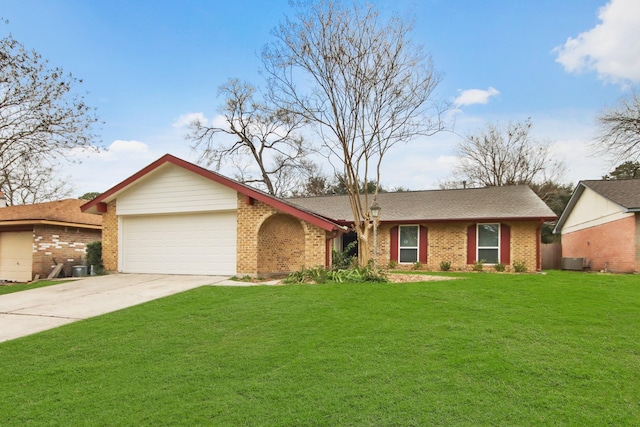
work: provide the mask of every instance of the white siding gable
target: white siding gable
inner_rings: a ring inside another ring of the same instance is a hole
[[[195,212],[227,211],[237,210],[237,192],[232,189],[173,164],[165,164],[154,171],[117,197],[117,215],[159,214]]]
[[[625,218],[634,215],[634,213],[624,213],[621,206],[605,198],[589,188],[585,188],[583,192],[575,205],[562,228],[562,234],[569,233]]]

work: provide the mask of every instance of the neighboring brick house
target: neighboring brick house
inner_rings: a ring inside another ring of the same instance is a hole
[[[166,155],[83,206],[83,212],[103,215],[103,259],[106,270],[136,273],[249,275],[264,276],[331,264],[331,248],[340,248],[349,237],[349,205],[344,197],[283,199],[275,197],[170,155]],[[530,270],[540,269],[540,228],[543,222],[556,217],[527,186],[414,192],[380,194],[378,200],[383,209],[379,231],[378,263],[385,266],[391,259],[408,266],[420,260],[429,269],[438,269],[440,261],[450,261],[454,268],[465,269],[478,259],[509,264],[513,261],[523,261]]]
[[[626,180],[586,180],[579,183],[574,191],[568,204],[559,219],[554,231],[562,235],[562,248],[563,258],[584,258],[584,267],[592,270],[630,273],[640,271],[640,179],[630,179]]]
[[[31,281],[34,276],[47,277],[58,262],[64,264],[63,272],[70,277],[73,265],[82,265],[86,254],[85,248],[87,243],[101,240],[101,228],[102,218],[81,212],[80,207],[87,201],[72,199],[27,205],[8,206],[0,200],[0,280],[22,282]]]

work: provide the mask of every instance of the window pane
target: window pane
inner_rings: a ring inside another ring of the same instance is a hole
[[[404,226],[400,228],[400,247],[418,247],[418,226]]]
[[[499,228],[499,224],[480,224],[478,227],[478,247],[498,247]]]
[[[417,262],[418,258],[418,256],[417,249],[400,249],[400,257],[399,261],[402,263],[413,263]]]
[[[478,252],[478,256],[480,260],[484,260],[486,263],[491,264],[499,264],[498,249],[479,249]]]

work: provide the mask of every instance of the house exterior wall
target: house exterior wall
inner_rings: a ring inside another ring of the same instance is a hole
[[[230,211],[236,209],[236,191],[178,166],[170,164],[166,164],[151,173],[135,185],[118,195],[118,215],[166,214],[177,213],[188,213],[214,211]]]
[[[541,267],[541,260],[540,256],[541,246],[539,231],[541,223],[533,221],[521,222],[506,222],[511,228],[510,257],[512,266],[514,262],[523,262],[528,271],[535,271]]]
[[[426,270],[435,271],[440,270],[440,262],[447,261],[451,263],[451,270],[469,270],[471,266],[467,264],[467,228],[476,223],[470,222],[445,222],[443,223],[420,223],[411,225],[420,225],[427,228],[428,250],[426,265],[421,266]],[[502,222],[510,227],[510,262],[524,262],[529,271],[535,271],[538,267],[538,251],[540,251],[538,229],[540,224],[536,221],[513,221],[511,222]],[[391,258],[390,239],[390,230],[397,224],[382,224],[378,230],[378,265],[382,267],[388,266]],[[414,264],[398,264],[393,268],[408,269],[414,268]],[[507,266],[507,271],[511,270],[512,266]]]
[[[635,237],[634,241],[635,247],[635,267],[634,272],[640,272],[640,214],[636,212],[635,219]]]
[[[258,253],[257,274],[287,273],[302,269],[305,265],[305,232],[300,221],[289,215],[275,214],[265,219],[260,228],[258,235]]]
[[[102,240],[102,257],[105,270],[110,271],[118,271],[118,226],[117,209],[116,200],[107,203],[107,212],[102,215],[103,219]]]
[[[242,194],[236,192],[236,204],[238,219],[237,224],[237,274],[241,276],[246,275],[256,276],[262,274],[286,273],[295,266],[295,270],[325,265],[327,233],[318,227],[299,220],[261,202],[253,200],[251,205],[246,204],[246,197]],[[107,212],[103,214],[103,229],[102,234],[103,260],[106,271],[118,271],[118,218],[120,207],[120,200],[107,203]],[[281,217],[267,226],[273,236],[273,230],[285,230],[294,221],[291,231],[284,231],[278,243],[263,236],[263,246],[272,253],[279,249],[284,249],[277,254],[280,258],[276,263],[275,258],[267,256],[259,260],[259,238],[262,225],[266,220],[273,216]],[[294,231],[301,228],[302,234]],[[266,263],[266,265],[259,265],[259,261]],[[303,244],[299,241],[303,237]]]
[[[327,233],[318,227],[299,220],[257,200],[249,199],[243,194],[238,193],[237,198],[238,227],[237,234],[238,238],[237,249],[237,269],[238,275],[266,275],[287,273],[291,271],[325,265],[326,257],[326,245]]]
[[[86,254],[86,245],[92,242],[101,240],[101,230],[78,228],[80,227],[72,227],[49,225],[35,225],[33,232],[33,248],[32,271],[32,275],[39,275],[43,278],[48,276],[57,263],[64,263],[64,271],[67,276],[71,276],[73,266],[78,265],[84,265]]]
[[[624,213],[621,206],[605,198],[589,188],[585,188],[584,191],[571,211],[562,228],[562,234],[573,232],[586,229],[625,218],[635,217],[633,213]]]
[[[565,233],[563,227],[562,242],[563,257],[573,257],[584,258],[590,268],[597,271],[604,270],[612,272],[630,272],[639,271],[638,255],[640,244],[640,237],[638,229],[639,220],[636,216],[627,216],[617,220],[578,230],[573,232]]]

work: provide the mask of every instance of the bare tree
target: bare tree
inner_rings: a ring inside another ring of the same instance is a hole
[[[30,204],[66,198],[70,197],[72,193],[72,187],[68,184],[68,180],[59,179],[56,173],[57,165],[48,165],[46,160],[32,159],[24,157],[14,161],[11,166],[0,170],[0,181],[4,183],[3,188],[7,199],[7,203],[11,205]]]
[[[43,190],[41,177],[45,179],[54,177],[57,163],[71,148],[92,148],[95,137],[91,129],[97,121],[94,110],[85,104],[82,96],[72,94],[72,88],[82,82],[59,68],[49,68],[48,62],[34,51],[29,51],[10,35],[0,39],[0,165],[2,169],[0,176],[0,188],[9,195],[9,203],[35,202],[65,195],[51,193],[51,181],[47,185],[48,190]]]
[[[530,136],[531,121],[527,120],[523,122],[513,122],[504,127],[497,124],[488,124],[485,129],[474,135],[469,135],[458,145],[457,150],[459,161],[455,168],[455,181],[449,181],[459,187],[460,182],[469,187],[486,186],[503,186],[507,185],[541,183],[558,181],[566,171],[563,161],[555,159],[550,142],[536,140]]]
[[[631,96],[627,99],[620,99],[618,105],[603,111],[598,117],[599,131],[595,144],[593,144],[594,152],[599,155],[603,155],[610,158],[615,162],[634,161],[640,160],[640,96],[634,87]]]
[[[299,132],[303,124],[303,119],[285,110],[274,107],[266,100],[256,101],[257,89],[252,85],[235,79],[231,79],[219,88],[219,94],[225,97],[224,105],[220,108],[225,124],[220,126],[210,125],[202,120],[196,120],[190,124],[187,139],[192,140],[192,148],[200,154],[199,162],[209,166],[213,164],[217,171],[223,164],[232,164],[236,170],[236,178],[242,182],[263,187],[270,194],[284,196],[301,185],[301,178],[308,176],[311,163],[307,158],[311,150]]]
[[[326,154],[336,166],[334,172],[344,174],[359,243],[359,262],[364,265],[369,259],[369,235],[372,227],[370,206],[376,199],[380,181],[380,172],[384,155],[399,142],[406,142],[419,135],[429,135],[439,130],[441,126],[439,106],[430,101],[434,90],[440,79],[428,57],[407,39],[413,25],[395,16],[384,22],[373,5],[356,1],[320,0],[316,2],[298,2],[293,4],[296,12],[294,19],[287,19],[272,31],[276,39],[263,49],[263,61],[274,100],[284,109],[295,114],[315,127],[321,137]],[[360,182],[375,183],[373,193],[359,191]]]

